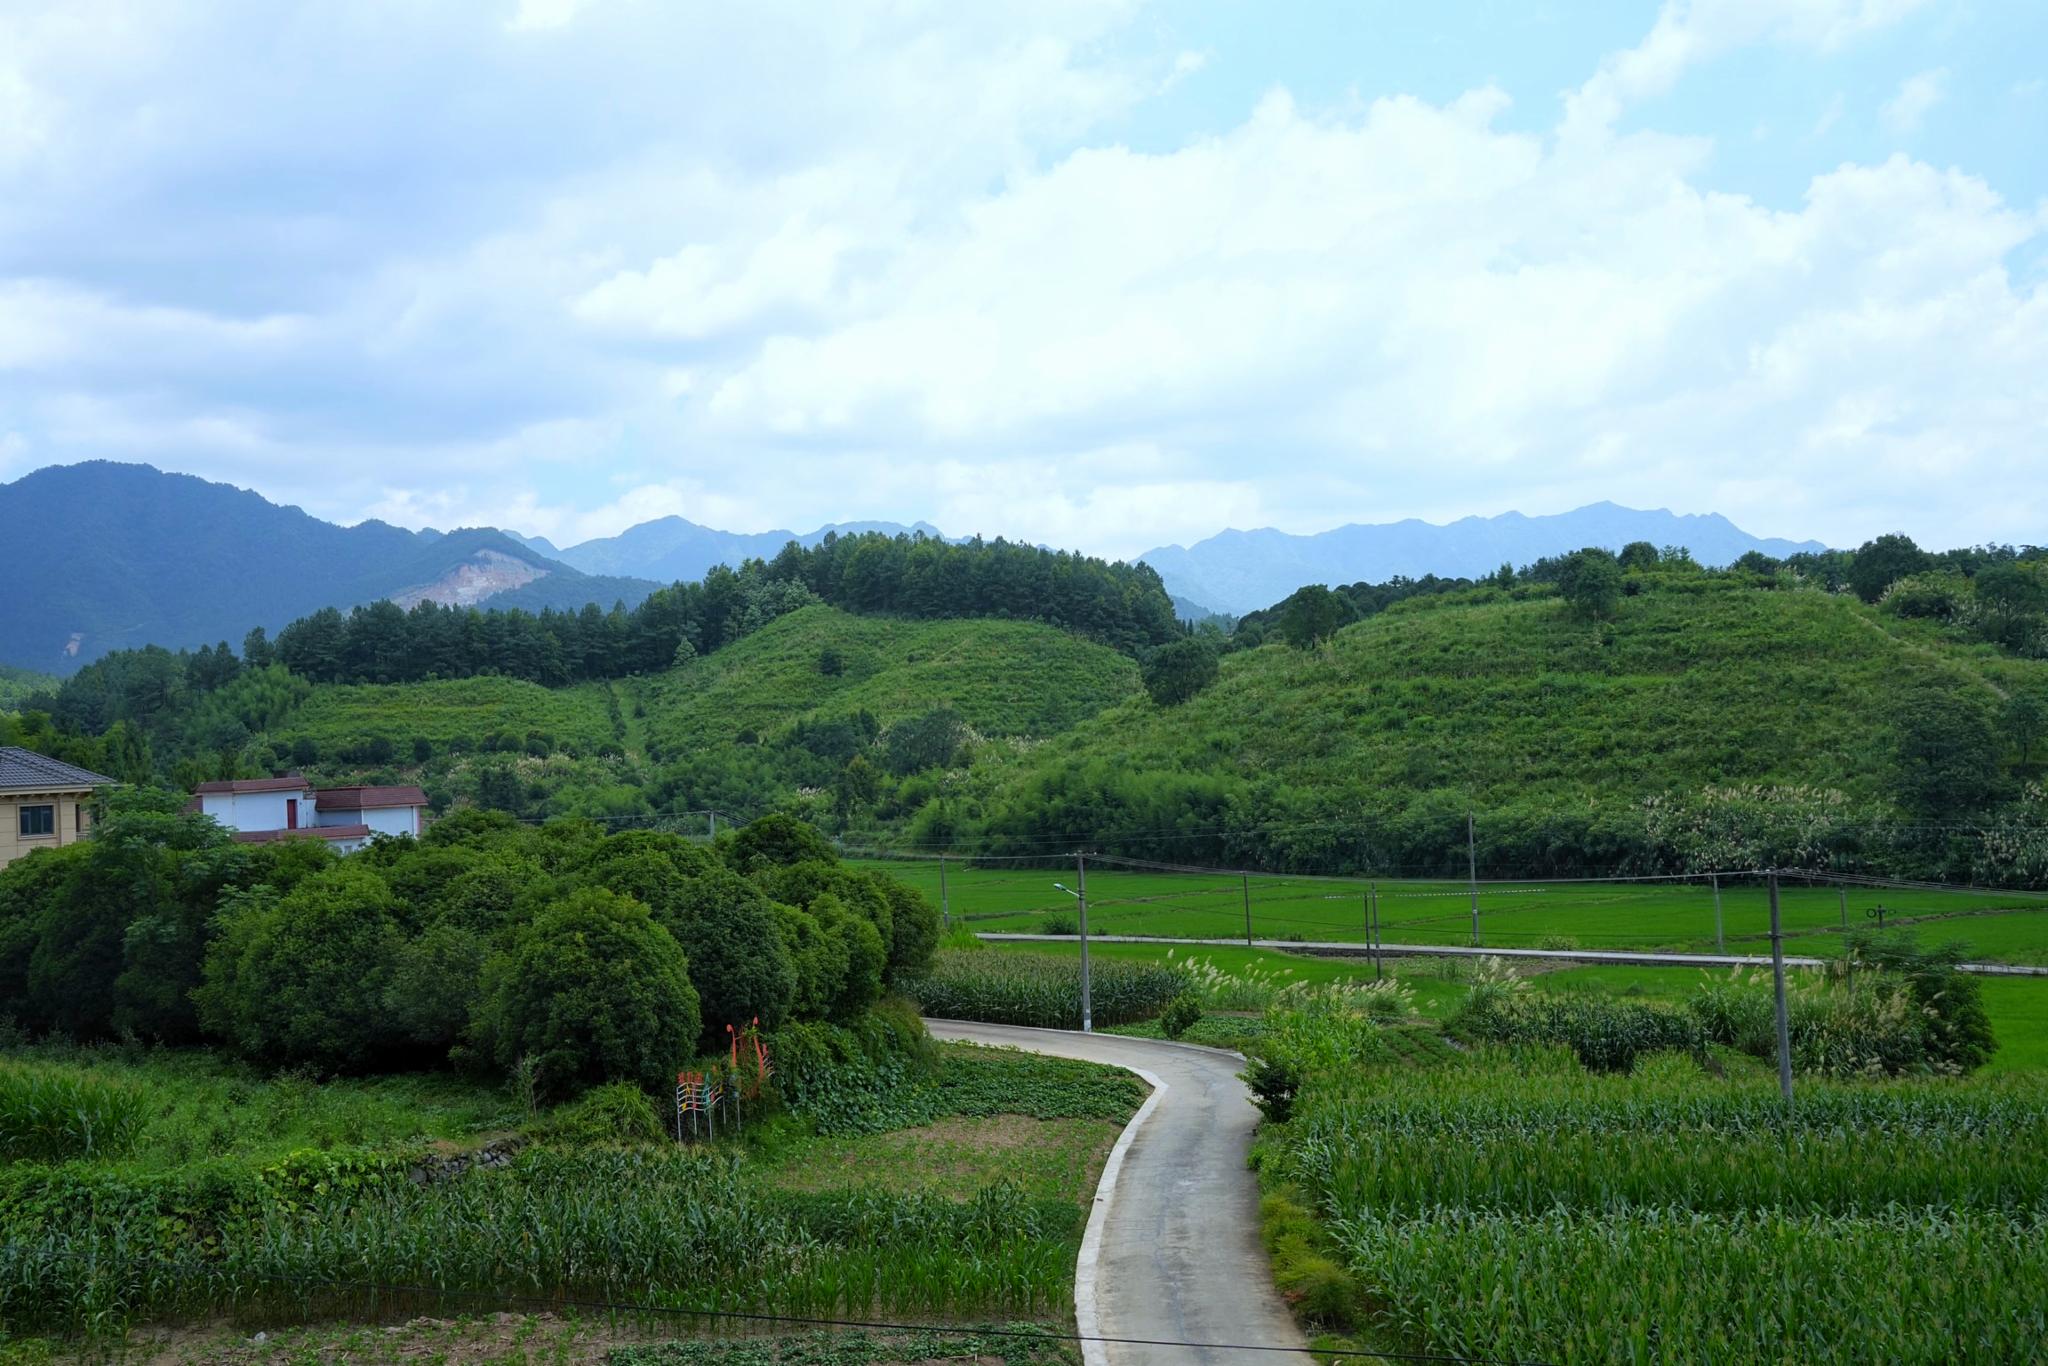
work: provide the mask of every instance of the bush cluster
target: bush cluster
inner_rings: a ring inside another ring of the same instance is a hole
[[[117,799],[94,840],[31,855],[0,872],[0,1000],[24,1028],[88,1039],[127,1034],[164,1042],[216,1041],[248,1061],[332,1071],[380,1071],[447,1061],[487,1070],[523,1068],[546,1097],[617,1079],[653,1087],[702,1047],[724,1047],[727,1028],[771,1030],[791,1020],[855,1020],[890,986],[924,971],[938,936],[938,914],[920,894],[884,876],[843,865],[816,832],[784,817],[765,818],[708,848],[673,835],[639,831],[608,836],[586,821],[527,827],[503,816],[465,810],[442,821],[423,839],[382,840],[342,861],[315,840],[236,845],[214,823],[178,812],[172,799],[143,794]]]

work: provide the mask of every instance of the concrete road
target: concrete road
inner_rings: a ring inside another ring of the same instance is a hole
[[[1126,1067],[1154,1084],[1153,1096],[1128,1128],[1105,1168],[1076,1272],[1077,1319],[1083,1336],[1298,1349],[1305,1345],[1273,1283],[1259,1233],[1257,1183],[1245,1162],[1257,1113],[1238,1074],[1243,1061],[1222,1051],[1112,1036],[936,1020],[927,1022],[935,1038],[999,1045]],[[1165,1366],[1169,1363],[1287,1363],[1308,1358],[1284,1351],[1223,1350],[1110,1343],[1083,1345],[1089,1366]]]

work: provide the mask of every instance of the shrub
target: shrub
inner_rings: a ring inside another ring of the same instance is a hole
[[[1584,1066],[1599,1071],[1629,1071],[1640,1054],[1663,1049],[1701,1050],[1706,1039],[1698,1019],[1688,1012],[1659,1009],[1644,1004],[1591,997],[1567,997],[1529,993],[1487,997],[1476,989],[1455,1021],[1460,1027],[1484,1039],[1511,1044],[1561,1044],[1570,1048]]]
[[[669,1084],[676,1064],[693,1053],[701,1032],[699,1005],[682,949],[639,903],[599,889],[584,889],[540,913],[486,969],[477,1033],[499,1066],[510,1068],[525,1054],[537,1058],[537,1084],[543,1094],[561,1094],[583,1084],[619,1080],[636,1082],[650,1089]]]
[[[1975,980],[1955,971],[1960,945],[1923,953],[1906,934],[1852,934],[1850,954],[1822,971],[1794,973],[1787,986],[1787,1028],[1795,1068],[1835,1076],[1969,1071],[1987,1059],[1995,1046]],[[1775,1003],[1770,975],[1760,969],[1739,970],[1708,978],[1687,1005],[1706,1038],[1763,1059],[1776,1056]]]
[[[530,1128],[533,1136],[542,1140],[577,1147],[600,1144],[657,1142],[666,1136],[663,1122],[652,1099],[635,1085],[621,1082],[594,1087],[572,1102],[559,1107]]]
[[[1073,936],[1078,934],[1078,920],[1074,914],[1066,912],[1056,912],[1045,915],[1040,921],[1039,932],[1046,935]]]
[[[1200,1020],[1203,1012],[1200,998],[1190,991],[1182,991],[1168,1001],[1160,1016],[1160,1026],[1167,1038],[1177,1040]]]
[[[1902,977],[1922,1012],[1929,1061],[1965,1072],[1986,1063],[1997,1045],[1982,999],[1981,979],[1958,970],[1968,946],[1956,941],[1923,950],[1910,932],[1861,930],[1850,933],[1845,968],[1852,972],[1872,968]]]

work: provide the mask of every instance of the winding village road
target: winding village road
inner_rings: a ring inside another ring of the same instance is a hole
[[[1110,1156],[1089,1223],[1076,1278],[1077,1318],[1082,1336],[1300,1349],[1305,1342],[1273,1285],[1259,1230],[1257,1183],[1245,1162],[1257,1114],[1238,1075],[1242,1060],[1218,1050],[1116,1036],[937,1020],[927,1022],[934,1038],[1005,1046],[1124,1067],[1142,1075],[1155,1089]],[[1282,1363],[1307,1359],[1287,1352],[1083,1343],[1088,1366],[1164,1366],[1168,1363]]]

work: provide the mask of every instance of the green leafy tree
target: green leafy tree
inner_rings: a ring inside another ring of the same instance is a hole
[[[820,894],[810,907],[810,913],[836,946],[832,954],[836,960],[842,953],[848,967],[830,1004],[830,1017],[845,1022],[856,1018],[881,998],[889,954],[882,936],[870,920],[848,907],[833,893]]]
[[[1623,588],[1622,566],[1613,555],[1602,549],[1588,548],[1567,556],[1560,570],[1558,581],[1561,594],[1572,610],[1583,618],[1598,619],[1612,616],[1619,604]]]
[[[1897,742],[1894,781],[1902,807],[1928,819],[1954,818],[1983,808],[1993,794],[1998,775],[1999,748],[1989,710],[1975,696],[1929,682],[1908,690],[1898,702],[1896,718]]]
[[[942,705],[891,726],[885,740],[886,763],[890,773],[901,776],[934,768],[951,768],[956,764],[970,737],[969,726],[950,705]]]
[[[345,1070],[366,1070],[384,1061],[398,1033],[386,1010],[386,998],[403,941],[395,919],[396,902],[387,884],[370,867],[352,861],[310,878],[282,898],[267,884],[226,895],[218,919],[219,931],[205,958],[204,981],[197,993],[201,1021],[210,1032],[226,1039],[246,1058],[274,1063],[305,1063]]]
[[[2034,745],[2040,740],[2044,727],[2048,725],[2048,706],[2040,693],[2032,691],[2017,691],[2006,700],[2003,713],[2004,730],[2022,768],[2030,767]]]
[[[1309,585],[1299,589],[1280,605],[1278,627],[1283,640],[1296,649],[1308,650],[1327,640],[1356,615],[1348,600],[1333,592],[1325,585]]]
[[[830,843],[815,827],[787,814],[773,813],[757,819],[740,828],[720,851],[728,863],[740,874],[751,877],[770,869],[808,862],[837,863],[837,856]]]
[[[429,926],[415,939],[403,945],[396,955],[385,1005],[395,1030],[410,1042],[442,1057],[463,1039],[477,1004],[483,970],[489,955],[487,941],[475,931],[449,921]]]
[[[838,813],[844,819],[856,812],[873,806],[879,794],[880,777],[864,755],[855,754],[842,770],[835,787],[835,796]]]
[[[1161,706],[1177,706],[1193,698],[1215,681],[1219,672],[1219,663],[1215,649],[1206,641],[1190,637],[1159,647],[1147,660],[1143,669],[1144,686],[1154,702]]]
[[[725,1026],[743,1027],[757,1018],[763,1027],[774,1028],[788,1018],[796,995],[796,975],[774,905],[754,884],[723,867],[712,867],[687,881],[656,915],[684,949],[693,986],[697,990],[707,1043],[717,1043]]]
[[[1982,612],[1984,633],[1987,638],[2009,646],[2019,646],[2034,632],[2042,628],[2044,618],[2048,618],[2048,576],[2038,564],[2007,563],[1987,566],[1974,579],[1975,596]]]
[[[1638,540],[1624,545],[1619,556],[1619,564],[1624,571],[1639,571],[1657,568],[1661,558],[1658,548],[1650,542]]]
[[[542,911],[516,934],[512,947],[487,964],[475,1028],[480,1047],[504,1069],[531,1058],[541,1092],[558,1097],[590,1084],[627,1080],[652,1090],[667,1083],[677,1064],[694,1053],[702,1033],[698,999],[682,949],[639,902],[598,888],[583,888]]]
[[[1921,573],[1933,567],[1934,560],[1905,535],[1896,533],[1879,536],[1855,550],[1847,578],[1848,585],[1865,603],[1876,603],[1894,582],[1909,575]]]

